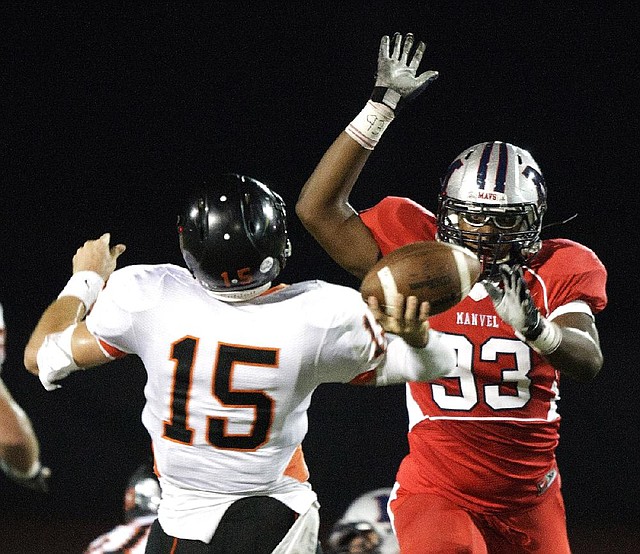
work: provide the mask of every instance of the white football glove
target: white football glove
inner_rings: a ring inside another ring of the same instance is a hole
[[[417,77],[416,73],[425,50],[425,45],[421,40],[417,45],[411,57],[411,52],[414,41],[413,33],[409,33],[403,38],[400,33],[395,33],[390,51],[390,38],[386,35],[382,37],[379,50],[378,63],[375,86],[371,97],[372,101],[384,104],[396,113],[403,104],[415,98],[432,82],[439,76],[438,72],[433,70],[425,71]]]
[[[533,301],[527,286],[523,278],[523,270],[519,266],[512,268],[504,263],[499,268],[501,283],[497,284],[488,280],[483,282],[484,286],[492,300],[497,314],[514,329],[516,335],[541,354],[549,354],[556,350],[562,338],[562,334],[558,326],[549,321],[540,314]]]
[[[484,285],[493,302],[496,311],[500,318],[513,327],[515,331],[521,335],[527,340],[536,340],[542,331],[541,316],[534,304],[526,284],[523,279],[522,268],[518,266],[513,268],[503,263],[499,268],[501,287],[497,284],[490,281],[485,281]]]

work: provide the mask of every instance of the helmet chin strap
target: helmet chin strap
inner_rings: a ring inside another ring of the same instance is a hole
[[[226,302],[240,302],[250,300],[260,295],[271,287],[271,282],[268,282],[256,288],[236,291],[213,291],[209,289],[202,283],[201,283],[209,295],[219,300]]]

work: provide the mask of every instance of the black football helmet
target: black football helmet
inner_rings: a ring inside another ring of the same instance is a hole
[[[284,268],[291,249],[287,233],[285,204],[281,197],[257,180],[247,176],[236,174],[225,174],[204,180],[197,193],[189,199],[178,217],[178,229],[181,251],[187,266],[196,279],[208,290],[227,301],[242,300],[255,296],[255,289],[266,289]]]
[[[529,152],[512,144],[501,142],[484,142],[471,147],[463,152],[452,162],[442,183],[437,213],[438,237],[442,241],[457,244],[470,249],[476,253],[483,266],[484,278],[492,275],[499,264],[521,264],[539,251],[541,244],[542,219],[547,207],[545,183],[539,167]],[[485,231],[487,223],[491,223],[491,232]],[[464,220],[464,230],[459,226]]]
[[[124,517],[126,523],[135,518],[140,516],[157,514],[161,496],[161,489],[157,478],[150,463],[144,463],[137,468],[131,476],[128,482],[125,490],[124,503]]]

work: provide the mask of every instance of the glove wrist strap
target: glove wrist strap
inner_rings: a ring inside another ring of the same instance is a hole
[[[17,481],[27,481],[32,479],[36,477],[42,469],[41,461],[35,460],[30,468],[26,472],[22,472],[15,468],[11,466],[3,460],[0,460],[0,466],[7,476]]]
[[[375,86],[370,99],[374,102],[383,104],[392,110],[397,113],[401,107],[402,101],[402,97],[400,93],[386,86]]]
[[[553,353],[559,346],[562,339],[562,333],[559,327],[555,324],[541,317],[540,321],[542,328],[536,339],[531,340],[527,339],[527,344],[539,353],[543,355],[547,355]]]

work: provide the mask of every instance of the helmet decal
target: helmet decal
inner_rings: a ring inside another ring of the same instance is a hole
[[[267,273],[271,270],[274,265],[275,261],[273,257],[268,257],[264,259],[260,265],[260,269],[259,267],[261,273]]]
[[[527,166],[523,171],[523,175],[527,178],[531,179],[534,184],[538,190],[538,195],[546,201],[546,191],[543,177],[539,170],[531,166]]]
[[[461,159],[458,158],[452,162],[449,167],[445,176],[442,180],[441,187],[441,193],[442,195],[446,194],[448,182],[452,175],[454,171],[462,167],[463,163]]]
[[[477,183],[479,189],[485,189],[486,177],[489,159],[491,154],[491,151],[493,147],[493,143],[487,143],[484,148],[481,157],[479,167],[477,173]]]

